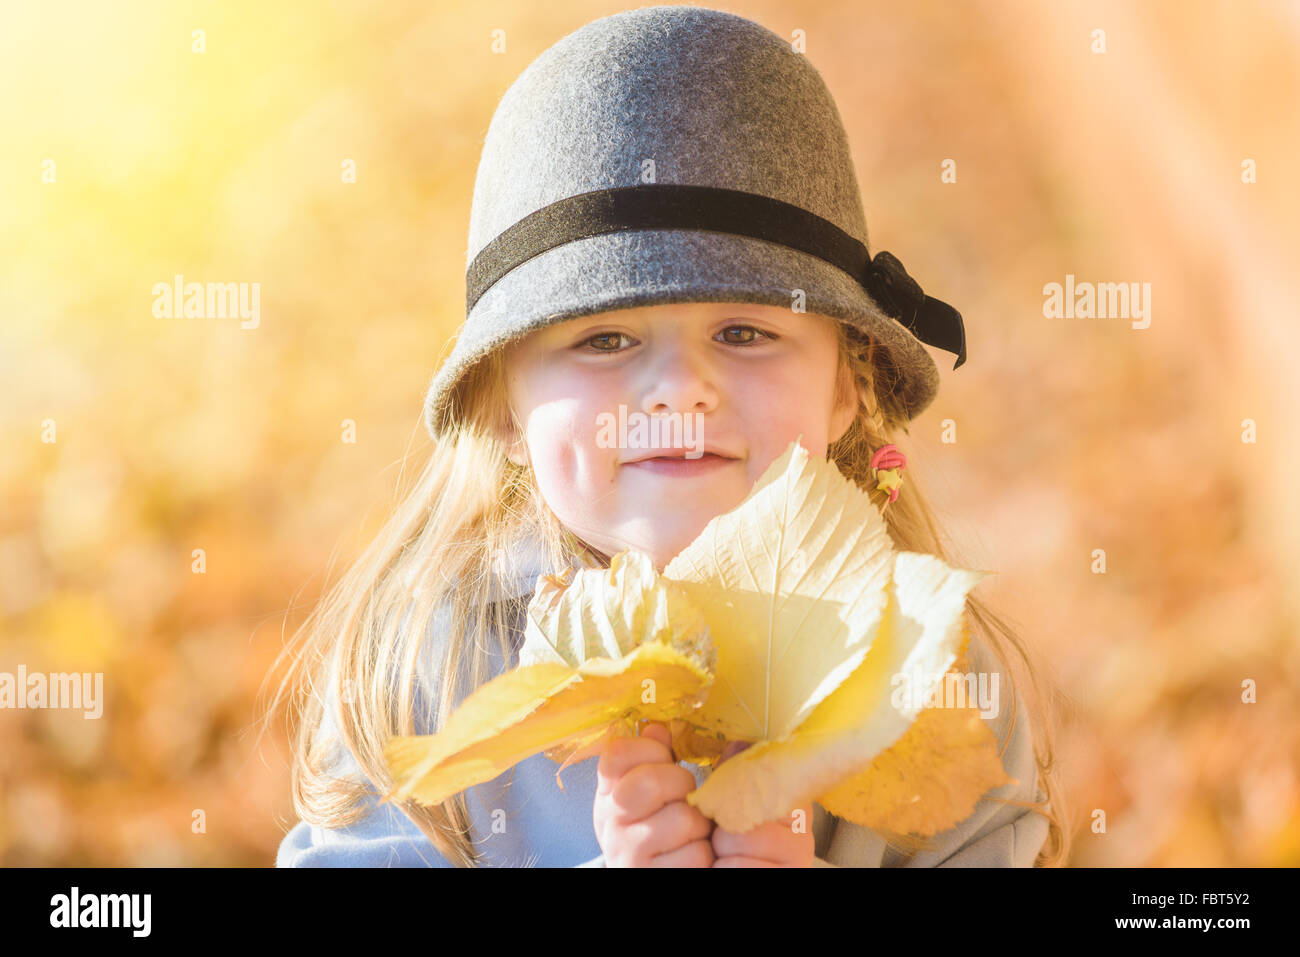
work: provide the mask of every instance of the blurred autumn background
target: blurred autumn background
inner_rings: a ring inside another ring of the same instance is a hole
[[[391,509],[404,455],[414,471],[431,448],[419,419],[423,392],[463,315],[465,242],[478,149],[499,96],[537,53],[587,21],[635,6],[604,2],[29,2],[0,11],[0,381],[0,670],[104,672],[104,717],[54,710],[0,710],[0,863],[7,865],[270,865],[293,815],[283,722],[257,740],[258,694],[276,655],[321,593],[331,556],[341,571]],[[840,106],[855,157],[874,250],[896,251],[929,292],[959,306],[967,321],[970,362],[955,373],[940,351],[941,395],[913,425],[905,444],[965,563],[1001,572],[980,588],[1012,621],[1069,701],[1056,742],[1074,817],[1074,865],[1300,865],[1300,510],[1295,492],[1300,403],[1291,364],[1300,351],[1295,265],[1300,255],[1300,4],[1010,2],[728,3],[785,38],[798,31]],[[1151,326],[1135,330],[1127,319],[1044,318],[1044,284],[1077,281],[1151,283]],[[155,318],[153,286],[180,274],[189,282],[260,282],[260,320]]]

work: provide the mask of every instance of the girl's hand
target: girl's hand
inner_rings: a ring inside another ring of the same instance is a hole
[[[612,738],[602,752],[598,766],[598,787],[593,806],[593,825],[608,867],[710,867],[715,859],[709,839],[714,823],[683,799],[696,785],[694,775],[674,761],[669,728],[662,722],[653,722],[644,727],[637,738]]]
[[[802,808],[794,810],[783,820],[766,822],[744,833],[731,832],[716,825],[712,835],[711,844],[716,858],[712,867],[812,867],[815,857],[815,838],[812,832],[813,811],[811,802]],[[718,764],[750,745],[742,742],[728,743]],[[801,828],[801,833],[793,830],[797,822]]]

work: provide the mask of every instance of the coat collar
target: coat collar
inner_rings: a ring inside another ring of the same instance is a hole
[[[529,530],[515,538],[511,545],[496,556],[493,562],[492,580],[489,586],[489,600],[496,602],[522,598],[530,598],[535,592],[538,580],[543,575],[561,573],[564,567],[554,568],[546,556],[547,552],[544,541],[539,532]],[[589,560],[585,564],[576,556],[573,562],[581,567],[596,567]]]

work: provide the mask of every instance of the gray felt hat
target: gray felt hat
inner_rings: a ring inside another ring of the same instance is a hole
[[[923,342],[958,355],[954,370],[966,360],[962,316],[950,306],[925,294],[890,253],[868,254],[865,216],[842,122],[820,73],[790,43],[753,21],[725,12],[690,6],[653,6],[600,18],[567,35],[536,58],[505,92],[490,123],[478,168],[469,226],[466,317],[451,354],[436,372],[425,401],[425,422],[433,437],[444,433],[466,406],[458,387],[476,361],[538,327],[594,313],[655,303],[730,300],[793,307],[839,319],[871,335],[887,355],[880,359],[890,409],[908,421],[927,407],[938,391],[939,373]]]

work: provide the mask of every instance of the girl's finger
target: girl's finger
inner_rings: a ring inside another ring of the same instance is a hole
[[[656,868],[712,867],[713,856],[711,848],[707,839],[699,839],[668,853],[658,854],[651,859],[649,866]]]
[[[666,724],[662,722],[650,722],[639,729],[639,737],[652,739],[663,744],[667,749],[671,760],[676,763],[676,756],[672,746],[672,733]]]
[[[644,764],[634,767],[616,782],[608,797],[610,819],[621,826],[626,826],[646,819],[668,805],[679,802],[685,807],[694,810],[684,799],[696,786],[695,777],[686,769],[677,765],[655,764]]]
[[[739,855],[752,855],[776,860],[782,857],[782,849],[787,848],[791,837],[789,829],[779,822],[768,822],[742,833],[731,832],[716,826],[712,835],[712,843],[715,853],[719,857]]]
[[[627,832],[636,845],[652,856],[666,855],[682,847],[702,841],[707,845],[712,823],[684,802],[679,801],[666,805],[648,818],[628,825]],[[670,864],[662,866],[683,866]]]
[[[657,732],[653,732],[634,738],[616,737],[609,741],[601,753],[597,768],[598,784],[598,794],[608,794],[623,776],[636,766],[647,763],[675,763],[669,743],[665,743]]]
[[[779,867],[780,865],[774,862],[754,857],[738,855],[723,857],[718,857],[712,865],[714,867]]]

